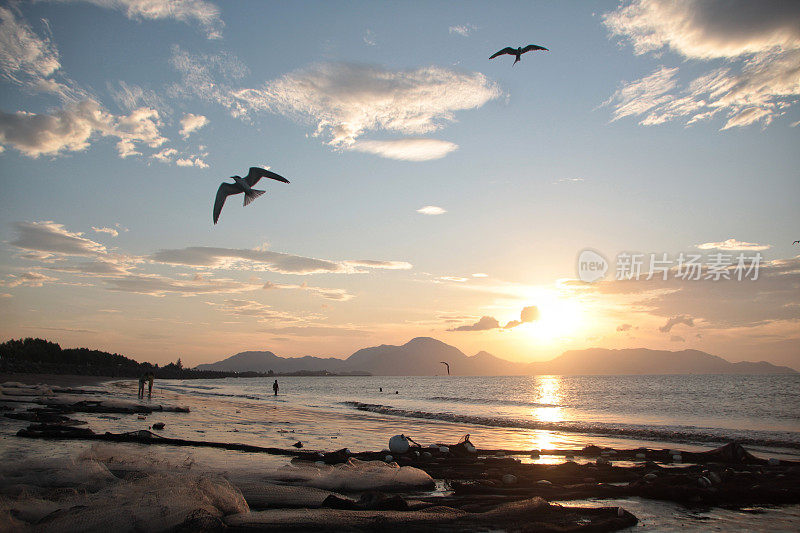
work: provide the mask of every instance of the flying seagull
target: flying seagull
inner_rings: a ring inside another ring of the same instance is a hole
[[[254,200],[265,193],[265,190],[257,190],[251,188],[263,177],[267,177],[274,180],[289,183],[287,179],[271,171],[258,167],[251,167],[246,177],[234,176],[230,177],[236,182],[233,184],[223,182],[219,187],[217,192],[213,210],[213,223],[217,223],[223,206],[227,197],[234,194],[245,193],[243,206],[249,205]]]
[[[447,374],[450,375],[449,363],[442,361],[440,363],[445,365],[447,369]]]
[[[492,59],[496,57],[504,54],[513,55],[515,56],[515,60],[512,66],[519,62],[522,54],[528,52],[532,50],[550,51],[546,48],[538,45],[529,44],[528,46],[522,47],[517,48],[507,47],[491,55],[489,59]]]

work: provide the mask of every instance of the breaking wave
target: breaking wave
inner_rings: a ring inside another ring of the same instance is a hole
[[[550,403],[545,403],[525,401],[515,400],[491,399],[481,398],[457,397],[441,396],[428,397],[427,400],[434,401],[440,401],[458,403],[475,403],[479,404],[516,406],[536,408],[564,407],[563,405]]]
[[[628,424],[574,421],[552,422],[492,416],[480,416],[451,413],[433,412],[405,409],[385,405],[348,401],[340,404],[362,411],[408,418],[435,420],[464,424],[470,424],[493,427],[556,431],[614,437],[623,437],[657,441],[695,443],[722,443],[734,440],[744,445],[800,449],[800,433],[791,432],[747,431],[689,426],[652,426]]]

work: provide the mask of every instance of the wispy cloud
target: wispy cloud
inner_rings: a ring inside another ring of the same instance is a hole
[[[93,4],[100,7],[121,11],[131,20],[153,20],[172,19],[187,23],[194,22],[199,24],[205,31],[209,39],[218,39],[222,37],[222,29],[224,24],[220,17],[219,8],[213,3],[203,0],[56,0],[62,2],[84,2]]]
[[[716,249],[727,251],[760,251],[768,249],[772,246],[771,245],[745,242],[732,238],[719,242],[709,242],[695,245],[697,248],[705,250]]]
[[[358,260],[332,261],[267,250],[263,248],[255,249],[236,249],[209,247],[189,247],[181,249],[162,250],[149,257],[153,261],[175,265],[181,265],[200,268],[223,269],[242,269],[300,275],[327,273],[361,273],[361,268],[384,269],[411,269],[410,263],[399,261]]]
[[[675,325],[682,324],[692,327],[694,326],[694,320],[691,316],[687,315],[678,315],[680,316],[675,316],[668,319],[664,326],[660,327],[659,331],[666,333],[671,331],[671,330]]]
[[[22,286],[31,287],[40,287],[47,283],[57,281],[57,279],[34,271],[29,272],[17,275],[10,274],[6,280],[0,280],[0,286],[3,286],[11,288]]]
[[[377,43],[376,36],[375,34],[372,30],[368,29],[364,31],[363,39],[364,43],[368,45],[369,46],[375,46]]]
[[[449,33],[459,35],[464,37],[468,37],[472,32],[478,29],[476,25],[467,23],[462,25],[450,26],[448,29]]]
[[[118,230],[114,228],[106,227],[98,227],[92,226],[92,230],[98,233],[106,233],[112,236],[113,237],[117,237],[119,234]]]
[[[612,34],[620,36],[631,43],[636,54],[660,53],[666,48],[688,60],[723,63],[723,67],[715,67],[684,86],[678,86],[678,67],[661,67],[647,77],[623,85],[606,103],[614,106],[614,119],[630,116],[642,116],[640,124],[651,125],[673,120],[684,120],[687,124],[710,119],[720,113],[727,118],[721,129],[745,126],[756,123],[767,125],[795,104],[800,94],[798,75],[800,68],[800,3],[774,1],[753,3],[747,0],[688,0],[680,2],[661,0],[635,0],[604,16],[604,22]]]
[[[410,161],[425,161],[439,159],[458,149],[458,145],[451,142],[434,139],[420,138],[413,139],[403,139],[383,141],[371,140],[358,141],[351,145],[350,149],[361,152],[368,153],[391,159]]]
[[[325,138],[331,147],[360,149],[385,156],[415,160],[442,156],[456,146],[419,138],[399,145],[397,141],[355,141],[366,132],[384,130],[410,135],[431,133],[454,121],[456,111],[478,108],[501,95],[500,87],[480,73],[462,72],[435,66],[404,70],[390,70],[379,66],[345,63],[314,64],[267,83],[260,89],[241,89],[230,93],[242,109],[275,113],[316,124],[314,135]]]
[[[438,206],[429,205],[418,209],[415,211],[421,214],[428,215],[439,215],[443,214],[447,212],[446,210]]]
[[[40,222],[18,222],[13,224],[18,234],[17,238],[10,243],[19,248],[49,254],[58,254],[78,256],[93,256],[106,253],[106,249],[104,245],[84,237],[82,233],[68,231],[63,225],[50,221]]]
[[[75,83],[60,74],[61,65],[58,50],[49,35],[43,37],[37,34],[26,21],[16,15],[14,8],[0,6],[0,73],[5,79],[22,86],[31,91],[55,94],[65,100],[77,98],[86,94],[75,87]],[[43,20],[44,30],[49,33],[47,21]]]

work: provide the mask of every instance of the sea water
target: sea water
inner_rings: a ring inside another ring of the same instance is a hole
[[[280,393],[274,397],[270,378],[175,381],[161,385],[168,390],[210,398],[243,400],[256,404],[299,409],[310,413],[316,424],[301,429],[305,437],[321,441],[335,435],[344,446],[373,443],[384,446],[392,431],[430,440],[455,437],[458,432],[480,434],[485,441],[478,446],[527,449],[546,449],[602,443],[633,447],[642,444],[661,447],[710,448],[735,439],[756,453],[797,459],[800,455],[800,375],[672,375],[660,376],[529,376],[483,377],[436,376],[422,377],[279,377]],[[374,436],[376,429],[387,433]]]

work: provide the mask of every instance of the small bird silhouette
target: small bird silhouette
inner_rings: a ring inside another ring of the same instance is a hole
[[[515,56],[515,60],[512,66],[519,62],[522,54],[534,50],[550,51],[547,48],[537,45],[530,44],[524,47],[515,48],[507,47],[491,55],[489,59],[492,59],[501,55],[506,54]]]
[[[287,179],[271,171],[258,167],[251,167],[246,177],[242,179],[239,175],[230,177],[236,182],[233,184],[223,182],[218,189],[213,210],[213,223],[217,223],[223,206],[227,197],[234,194],[245,193],[243,206],[247,206],[254,200],[265,193],[265,190],[257,190],[251,188],[263,177],[267,177],[274,180],[289,183]]]
[[[447,362],[441,361],[440,363],[445,365],[447,370],[447,374],[450,375],[450,371],[449,364]]]

